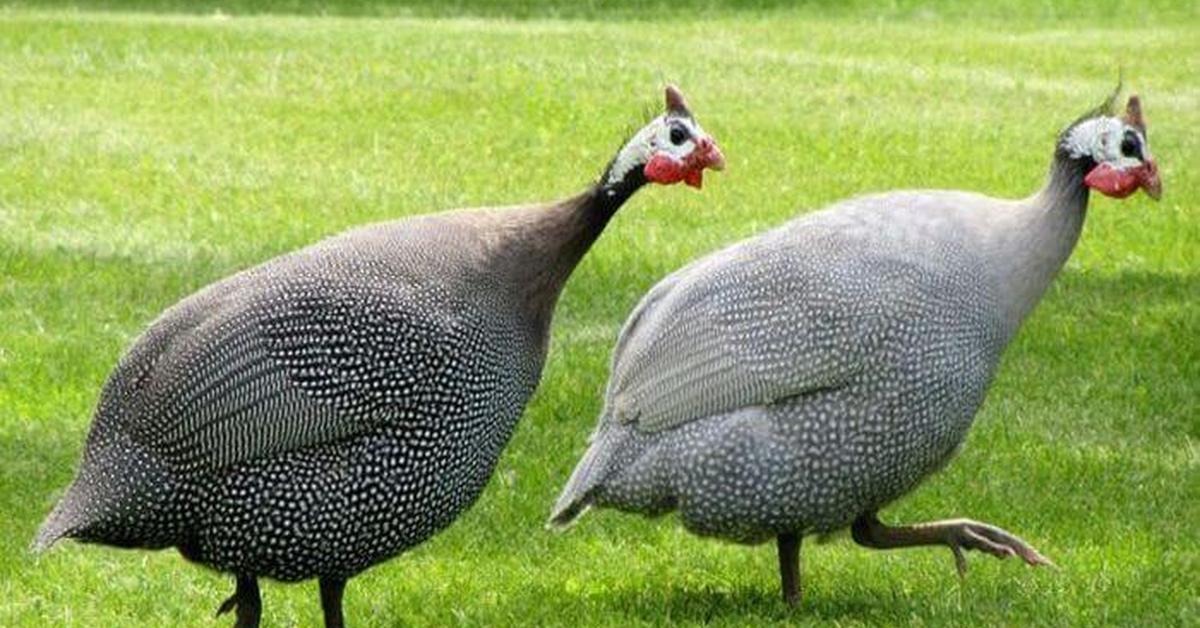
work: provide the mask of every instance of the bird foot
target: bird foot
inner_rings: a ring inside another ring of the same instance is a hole
[[[235,593],[221,603],[215,615],[217,617],[228,613],[236,608],[238,604],[239,598],[238,594]]]
[[[880,522],[874,513],[868,513],[856,518],[851,529],[854,540],[861,545],[877,549],[886,549],[921,546],[946,545],[953,551],[959,576],[965,576],[967,569],[967,563],[963,553],[964,549],[982,551],[1002,559],[1014,555],[1020,556],[1027,564],[1034,566],[1041,565],[1054,566],[1052,562],[1023,540],[1000,528],[989,524],[966,519],[947,520],[907,526],[887,526]]]
[[[985,523],[964,519],[944,522],[937,525],[944,525],[946,530],[946,543],[954,554],[957,570],[960,576],[965,576],[967,569],[967,563],[962,550],[967,549],[981,551],[1002,559],[1016,554],[1030,566],[1055,566],[1051,561],[1022,539],[998,527]]]
[[[236,592],[219,605],[216,615],[218,617],[236,609],[236,619],[235,628],[255,628],[259,625],[261,613],[261,599],[256,579],[252,577],[238,577]]]

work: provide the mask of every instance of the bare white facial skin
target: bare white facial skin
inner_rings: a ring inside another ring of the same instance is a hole
[[[665,114],[653,120],[644,127],[622,148],[614,162],[607,179],[603,184],[611,184],[622,180],[632,168],[644,166],[657,154],[665,154],[682,163],[697,147],[696,138],[706,137],[706,133],[692,118]],[[678,145],[676,139],[682,140]]]
[[[1144,133],[1119,118],[1104,116],[1084,121],[1073,128],[1064,142],[1065,147],[1074,158],[1089,156],[1098,164],[1108,164],[1118,170],[1124,170],[1144,164],[1139,155],[1149,152]],[[1140,149],[1127,155],[1121,150],[1127,131],[1131,131],[1136,135]]]

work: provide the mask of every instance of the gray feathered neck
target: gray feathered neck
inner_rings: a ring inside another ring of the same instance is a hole
[[[1090,154],[1081,154],[1071,149],[1069,142],[1073,132],[1086,122],[1102,115],[1111,115],[1115,92],[1103,104],[1080,117],[1059,134],[1045,184],[1036,194],[1006,210],[1004,218],[998,222],[990,249],[997,270],[1006,308],[1006,322],[1010,334],[1014,333],[1035,306],[1064,265],[1078,241],[1086,215],[1090,189],[1084,183],[1085,176],[1097,165]]]

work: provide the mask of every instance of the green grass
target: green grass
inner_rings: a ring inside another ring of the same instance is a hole
[[[1200,152],[1200,20],[1195,3],[1037,2],[1009,5],[896,2],[881,11],[854,6],[824,15],[820,2],[792,13],[764,2],[743,13],[717,3],[687,2],[698,9],[639,13],[630,2],[593,2],[572,13],[560,2],[452,3],[448,19],[422,1],[383,12],[409,18],[287,16],[299,3],[230,3],[232,18],[208,15],[219,3],[189,5],[199,14],[137,12],[183,6],[166,1],[13,5],[0,11],[0,625],[225,625],[210,615],[233,587],[228,578],[187,564],[173,552],[128,552],[68,544],[37,560],[25,550],[36,527],[72,474],[98,390],[122,350],[165,306],[224,275],[360,223],[455,207],[551,199],[575,192],[596,175],[666,79],[681,84],[702,124],[718,138],[730,163],[700,194],[681,187],[645,190],[623,210],[570,282],[559,309],[546,378],[477,506],[433,541],[356,579],[347,591],[347,616],[357,625],[630,625],[714,623],[1196,625],[1200,620],[1200,450],[1200,180],[1195,169]],[[794,613],[778,603],[773,547],[746,548],[690,537],[673,522],[594,512],[566,534],[544,533],[541,523],[593,425],[617,328],[640,295],[660,277],[698,255],[850,194],[904,187],[953,187],[1021,197],[1042,183],[1056,130],[1108,94],[1120,65],[1145,102],[1166,191],[1163,201],[1094,199],[1080,246],[1012,347],[964,451],[947,469],[884,514],[892,521],[915,521],[959,515],[991,521],[1026,537],[1060,565],[1040,571],[978,555],[961,582],[945,549],[873,553],[842,539],[804,547],[806,599]],[[320,619],[315,587],[265,586],[265,617],[271,625],[312,625]],[[602,21],[610,7],[633,19]]]

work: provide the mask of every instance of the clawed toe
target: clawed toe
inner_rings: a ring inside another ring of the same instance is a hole
[[[237,606],[238,600],[238,595],[235,593],[221,603],[215,615],[218,617],[231,611]]]
[[[1028,564],[1032,566],[1044,565],[1053,566],[1052,562],[1023,540],[1002,529],[988,524],[971,521],[962,521],[951,528],[952,532],[947,543],[955,553],[956,565],[961,576],[966,573],[966,562],[960,548],[972,549],[985,552],[1002,559],[1015,555],[1019,556]]]
[[[261,612],[261,599],[256,579],[251,576],[238,576],[236,592],[219,605],[216,615],[219,616],[236,610],[236,619],[235,628],[256,628],[259,624]]]
[[[1015,554],[1031,566],[1053,566],[1052,562],[1023,540],[993,525],[965,519],[947,520],[914,525],[893,527],[882,524],[871,511],[860,516],[851,525],[852,538],[861,545],[878,549],[938,545],[948,546],[953,553],[959,575],[966,575],[967,565],[963,550],[978,550],[1003,559]]]
[[[972,528],[970,524],[960,527],[957,542],[961,545],[967,548],[985,552],[1002,559],[1014,554],[1014,550],[1010,547],[1001,543],[988,538],[985,534]]]

